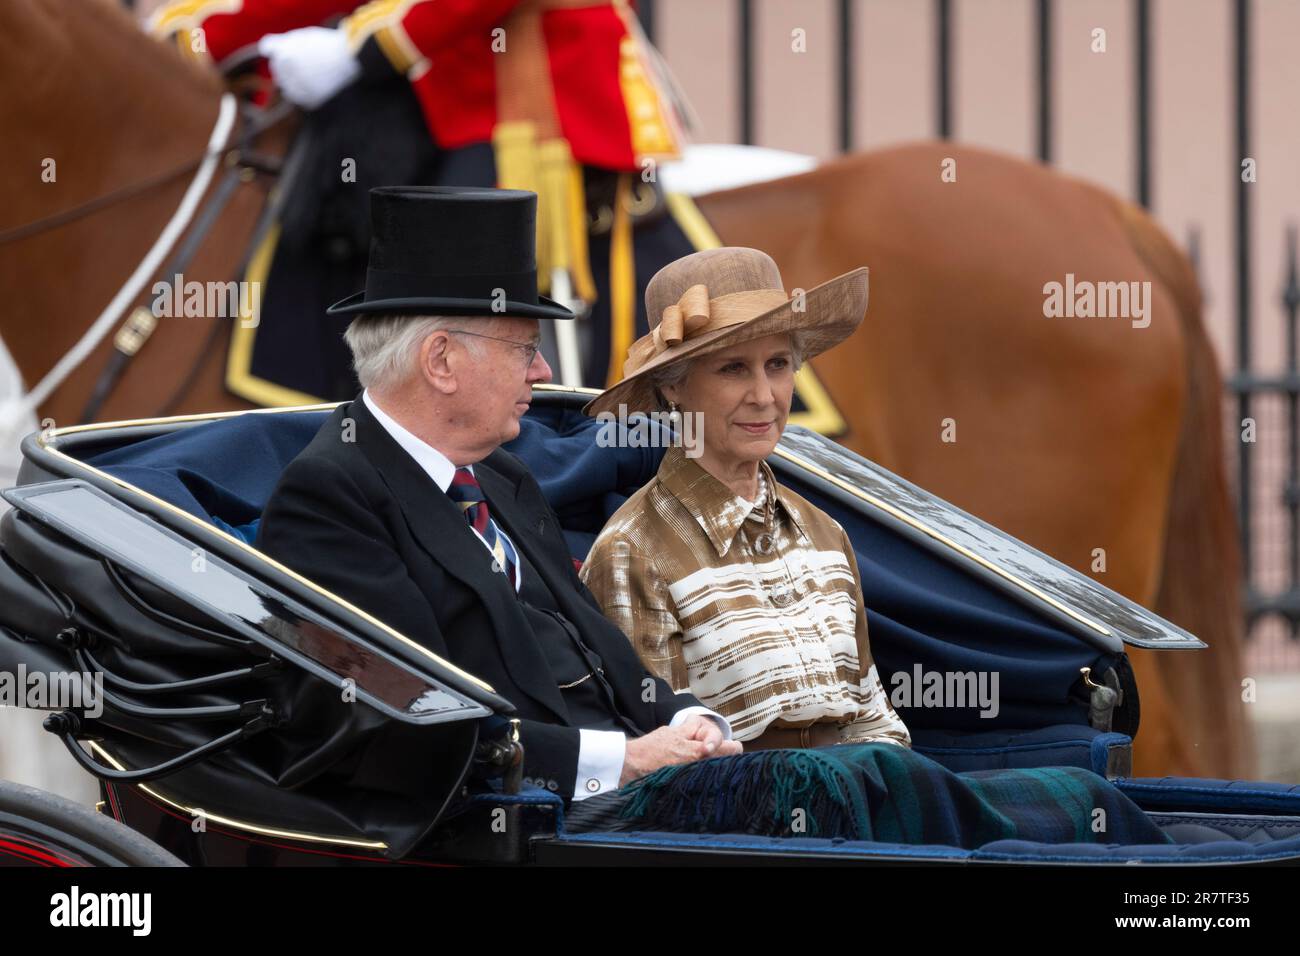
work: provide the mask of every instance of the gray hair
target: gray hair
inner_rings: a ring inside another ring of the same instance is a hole
[[[354,370],[362,388],[390,389],[401,384],[413,371],[420,346],[427,337],[436,331],[454,328],[462,322],[458,317],[396,315],[362,315],[353,320],[344,333],[344,338],[352,353]],[[474,351],[477,347],[471,339],[465,344]]]
[[[649,383],[654,389],[662,407],[667,408],[667,402],[662,393],[662,389],[669,387],[678,387],[685,381],[693,364],[698,359],[688,358],[667,365],[651,371],[647,376]],[[803,331],[790,331],[793,370],[798,371],[802,364],[807,347],[807,337]]]

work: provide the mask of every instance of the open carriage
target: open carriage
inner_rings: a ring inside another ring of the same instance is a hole
[[[538,863],[753,860],[1031,864],[1300,862],[1300,787],[1266,782],[1131,778],[1131,755],[1139,723],[1139,696],[1124,652],[1125,644],[1193,654],[1201,641],[1101,585],[818,435],[791,427],[771,462],[780,480],[839,520],[854,542],[880,676],[918,751],[956,772],[1007,767],[1076,766],[1113,780],[1174,842],[1166,845],[1039,844],[1007,839],[972,849],[788,836],[566,833],[564,802],[547,781],[518,778],[509,704],[485,683],[252,548],[258,518],[282,468],[309,442],[330,409],[314,407],[81,426],[28,437],[19,487],[3,493],[13,507],[0,521],[0,671],[103,674],[101,706],[58,709],[46,724],[101,782],[101,812],[151,840],[118,860],[159,863],[154,845],[191,864]],[[560,518],[574,558],[581,561],[604,521],[658,466],[660,447],[605,447],[598,424],[581,415],[584,391],[542,386],[511,450],[527,462]],[[27,793],[19,804],[0,792],[0,836],[59,851],[73,863],[104,860],[62,837]],[[321,707],[322,695],[352,701],[347,708]]]

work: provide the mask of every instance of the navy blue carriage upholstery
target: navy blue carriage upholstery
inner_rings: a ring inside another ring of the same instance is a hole
[[[1127,735],[1100,732],[1088,725],[1085,701],[1076,696],[1080,666],[1091,666],[1099,674],[1115,660],[926,551],[801,482],[799,474],[774,462],[781,480],[833,515],[849,532],[860,568],[874,654],[887,692],[894,688],[893,675],[945,671],[997,672],[999,678],[997,715],[981,717],[979,707],[897,706],[913,735],[915,748],[955,771],[1051,765],[1080,766],[1104,775],[1112,749],[1130,745]],[[89,463],[252,543],[263,507],[284,467],[309,441],[327,417],[326,412],[248,414],[194,426],[96,454]],[[573,408],[535,405],[510,449],[528,464],[560,518],[574,558],[583,559],[600,528],[624,500],[655,473],[663,449],[601,447],[597,442],[598,425]]]

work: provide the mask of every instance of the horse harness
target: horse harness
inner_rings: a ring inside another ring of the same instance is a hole
[[[241,110],[244,120],[238,144],[224,154],[225,172],[188,234],[166,266],[159,273],[159,281],[182,274],[215,225],[239,186],[253,181],[259,173],[271,176],[283,176],[291,157],[282,160],[257,152],[251,146],[262,134],[280,122],[292,112],[292,104],[283,101],[277,106],[263,112],[244,103]],[[114,349],[101,372],[80,417],[82,422],[92,421],[126,371],[131,361],[156,328],[159,318],[149,309],[137,305],[114,337]],[[218,320],[213,325],[194,362],[157,414],[161,417],[171,413],[192,385],[202,364],[224,326]],[[233,274],[238,277],[244,274],[250,256],[273,221],[267,214],[279,209],[285,191],[284,180],[260,218],[251,241]]]
[[[294,112],[291,104],[283,102],[265,110],[240,102],[237,142],[221,129],[227,112],[225,99],[211,140],[202,155],[164,172],[104,194],[79,205],[0,233],[0,246],[51,230],[162,187],[188,173],[196,173],[189,190],[203,184],[199,197],[209,190],[204,173],[219,161],[224,167],[223,175],[200,209],[186,213],[190,192],[142,262],[142,266],[161,249],[176,248],[166,265],[154,273],[159,282],[183,273],[241,185],[253,181],[259,173],[282,179],[259,221],[254,238],[264,235],[283,201],[288,177],[301,163],[300,136],[295,141],[295,148],[283,161],[253,149],[255,141]],[[92,421],[157,325],[158,318],[148,307],[136,306],[114,336],[114,348],[79,417],[81,423]],[[79,341],[23,400],[33,409],[50,395],[99,342],[122,308],[115,308],[116,298]],[[158,415],[167,414],[187,392],[222,325],[216,322],[197,358]],[[256,242],[250,244],[235,274],[241,276]],[[186,233],[179,243],[166,235],[177,226]],[[119,295],[131,286],[130,279]]]

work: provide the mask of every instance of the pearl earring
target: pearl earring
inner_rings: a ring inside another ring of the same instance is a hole
[[[679,425],[681,420],[681,414],[679,410],[679,406],[674,402],[669,402],[669,414],[668,418],[673,425],[675,427]]]

